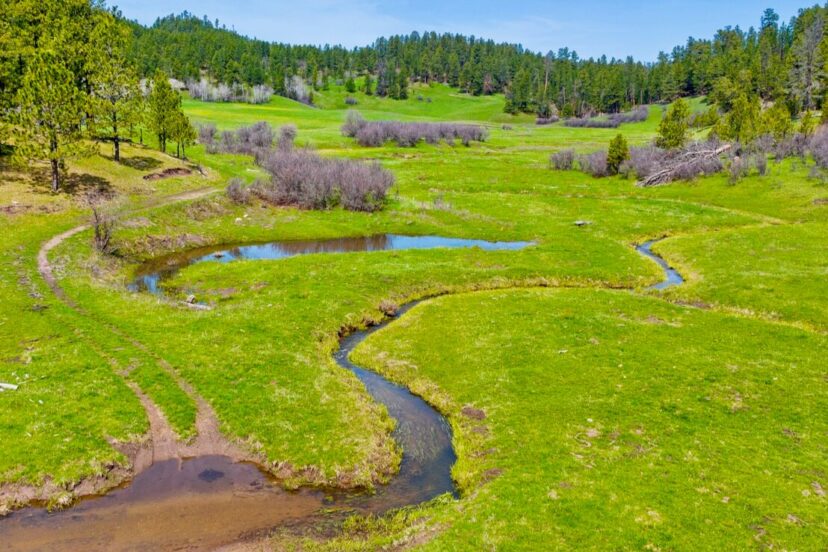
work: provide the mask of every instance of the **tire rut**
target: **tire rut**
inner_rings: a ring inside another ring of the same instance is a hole
[[[59,282],[49,258],[49,253],[70,238],[91,228],[90,224],[81,224],[54,236],[45,242],[38,251],[37,258],[38,271],[54,296],[65,305],[80,315],[91,320],[130,345],[149,355],[160,368],[172,378],[181,389],[196,405],[195,437],[188,441],[181,440],[162,410],[136,383],[127,381],[128,386],[140,401],[150,425],[149,446],[121,444],[114,445],[131,458],[133,476],[158,461],[202,455],[224,455],[239,461],[260,461],[258,457],[244,450],[223,435],[217,415],[209,403],[195,391],[169,362],[138,340],[111,323],[101,321],[66,294]],[[123,213],[132,214],[148,209],[200,198],[216,192],[215,188],[201,188],[148,202],[140,207]],[[119,362],[109,356],[108,361],[116,366]]]

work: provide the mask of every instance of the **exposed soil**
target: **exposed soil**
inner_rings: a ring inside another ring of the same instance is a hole
[[[166,169],[157,173],[153,173],[143,176],[143,179],[149,181],[155,181],[167,178],[175,177],[180,176],[187,176],[192,174],[192,170],[186,168],[180,167]]]

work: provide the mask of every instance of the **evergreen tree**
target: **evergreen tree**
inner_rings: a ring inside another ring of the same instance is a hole
[[[761,119],[761,110],[758,97],[750,97],[742,91],[734,101],[730,112],[720,120],[713,130],[714,134],[722,139],[739,141],[743,144],[748,144],[752,142],[760,135],[762,130]]]
[[[370,74],[366,74],[365,76],[363,90],[366,95],[369,96],[373,95],[373,80]]]
[[[143,99],[138,86],[138,80],[125,57],[125,48],[128,38],[128,30],[107,13],[96,27],[89,40],[96,45],[94,62],[91,77],[92,88],[91,101],[94,125],[97,136],[113,142],[115,162],[120,162],[120,144],[124,136],[140,118]]]
[[[148,125],[150,129],[157,137],[160,151],[165,152],[167,141],[175,124],[176,113],[180,108],[180,95],[173,90],[165,73],[158,71],[152,80],[151,89],[148,99]]]
[[[68,158],[88,153],[88,149],[84,147],[80,122],[87,107],[86,97],[76,86],[74,75],[62,59],[47,51],[41,51],[34,55],[27,66],[15,102],[19,111],[16,118],[16,144],[15,155],[22,160],[49,160],[51,172],[51,187],[53,192],[59,191],[61,183],[61,172]]]
[[[346,92],[352,94],[356,92],[356,84],[352,76],[349,76],[346,81],[345,84],[345,88]]]
[[[658,136],[655,143],[660,147],[666,149],[676,149],[681,147],[686,143],[690,117],[689,106],[685,100],[679,98],[669,106],[658,128]]]
[[[825,76],[824,68],[823,41],[825,20],[822,12],[818,12],[813,15],[812,20],[797,38],[792,49],[792,65],[790,73],[790,86],[793,96],[805,110],[811,110],[815,105],[815,100],[818,96]]]
[[[806,111],[802,117],[800,122],[800,126],[799,130],[803,135],[808,136],[812,136],[816,129],[817,124],[817,120],[814,114],[810,111]]]
[[[607,168],[610,175],[617,175],[623,162],[629,159],[630,155],[628,144],[622,133],[620,133],[610,142],[607,159]]]
[[[408,93],[409,79],[407,70],[403,69],[397,74],[397,83],[396,90],[397,94],[396,99],[404,100],[408,98]]]
[[[170,138],[176,142],[176,156],[186,158],[186,147],[194,143],[197,137],[196,131],[188,119],[181,110],[176,110],[171,118]]]

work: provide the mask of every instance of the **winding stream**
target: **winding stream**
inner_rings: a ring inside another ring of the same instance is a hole
[[[386,485],[380,486],[375,493],[352,492],[330,489],[306,489],[287,491],[255,464],[234,462],[226,456],[203,456],[157,462],[134,477],[131,482],[103,496],[84,499],[70,509],[50,513],[44,508],[27,507],[0,520],[0,541],[4,550],[19,551],[49,550],[55,552],[83,550],[206,550],[266,535],[272,528],[322,524],[336,518],[336,512],[382,513],[395,508],[422,503],[446,493],[457,495],[450,471],[456,459],[449,423],[435,409],[406,389],[352,363],[348,357],[359,343],[411,309],[417,302],[402,307],[395,316],[374,327],[345,336],[333,356],[338,365],[353,372],[362,381],[372,398],[385,406],[396,423],[393,437],[403,451],[399,473]],[[477,247],[486,250],[519,250],[532,242],[494,242],[427,236],[378,235],[369,237],[308,241],[288,241],[202,248],[156,259],[139,266],[130,289],[164,295],[160,282],[175,275],[181,268],[200,262],[230,262],[241,259],[264,260],[319,253],[341,253],[392,250]]]
[[[392,509],[421,503],[446,493],[457,495],[450,471],[456,459],[450,427],[444,417],[419,397],[380,376],[349,361],[349,354],[368,336],[391,323],[416,305],[415,301],[401,308],[396,315],[379,325],[344,337],[333,357],[339,366],[352,371],[363,383],[373,399],[384,405],[397,424],[392,436],[403,450],[401,469],[388,485],[380,486],[374,494],[324,489],[284,490],[255,464],[234,462],[226,456],[201,456],[187,459],[156,462],[125,485],[105,495],[84,500],[69,509],[51,513],[40,507],[25,508],[0,520],[0,542],[7,551],[51,550],[56,552],[82,550],[206,550],[267,535],[272,529],[323,525],[349,512],[382,513]],[[490,242],[429,236],[421,237],[382,235],[369,237],[203,248],[154,260],[139,267],[131,289],[163,294],[160,282],[185,267],[198,262],[229,262],[240,259],[278,259],[302,254],[457,247],[478,247],[488,250],[519,250],[532,242]],[[656,261],[664,271],[666,280],[651,287],[661,289],[683,282],[681,276],[651,250],[653,240],[636,247],[640,253]]]

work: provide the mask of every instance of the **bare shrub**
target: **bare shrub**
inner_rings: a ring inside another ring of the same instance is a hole
[[[245,184],[243,180],[239,178],[234,178],[230,180],[226,189],[226,196],[234,203],[242,205],[249,204],[251,196],[249,188]]]
[[[484,127],[477,125],[446,123],[432,123],[385,121],[366,121],[357,111],[349,111],[344,124],[341,129],[343,135],[355,138],[360,145],[367,147],[378,147],[390,141],[394,141],[399,147],[415,147],[421,140],[431,144],[436,144],[444,140],[447,144],[452,145],[455,139],[459,139],[464,145],[469,146],[472,141],[483,142],[487,137],[487,132]]]
[[[649,110],[648,106],[638,106],[631,111],[619,113],[610,114],[608,118],[611,122],[616,123],[619,127],[621,124],[641,122],[646,121],[649,116]]]
[[[599,151],[589,154],[579,155],[577,158],[580,170],[596,178],[604,177],[609,175],[607,159],[608,159],[607,151]]]
[[[774,160],[778,163],[789,157],[798,157],[804,160],[805,154],[808,148],[809,138],[800,132],[793,135],[777,141],[773,149]]]
[[[91,211],[90,223],[93,230],[93,244],[96,250],[103,254],[110,254],[113,252],[112,243],[112,239],[114,231],[117,225],[117,217],[109,210],[105,207],[106,195],[98,192],[91,192],[84,197],[84,201]]]
[[[297,128],[293,125],[285,125],[280,128],[280,132],[278,140],[278,149],[281,151],[286,151],[292,149],[297,135]]]
[[[191,97],[198,100],[208,102],[239,102],[255,104],[260,104],[269,102],[275,92],[271,87],[263,85],[247,86],[237,83],[230,84],[220,83],[214,84],[202,78],[200,81],[188,81],[187,87]]]
[[[759,176],[766,176],[768,173],[768,164],[767,157],[766,153],[762,152],[757,154],[755,158],[755,165]]]
[[[571,149],[565,149],[553,153],[550,157],[550,163],[553,168],[557,170],[571,170],[573,167],[575,159],[575,152]]]
[[[362,129],[366,122],[361,113],[355,110],[349,110],[346,115],[346,119],[344,124],[341,128],[341,131],[344,136],[352,138],[356,136],[360,129]]]
[[[641,147],[631,147],[629,151],[630,155],[629,159],[624,162],[620,170],[621,173],[628,176],[633,175],[639,179],[644,179],[659,170],[668,155],[667,151],[654,146],[645,146]]]
[[[575,128],[616,128],[620,126],[607,119],[583,118],[571,118],[564,121],[564,126]]]
[[[618,128],[621,124],[639,122],[645,121],[649,115],[649,108],[646,106],[639,106],[629,112],[615,113],[608,115],[606,119],[602,119],[594,117],[572,118],[565,120],[563,124],[568,127],[579,128]]]
[[[353,97],[347,96],[344,101],[346,105],[353,106],[357,105],[358,103],[357,99]]]
[[[729,183],[732,185],[736,184],[739,180],[748,175],[750,167],[749,158],[741,156],[734,156],[728,168],[729,172]]]
[[[808,150],[813,158],[817,166],[822,169],[828,168],[828,127],[821,127],[811,138],[808,144]]]
[[[513,130],[513,126],[508,124],[503,124],[501,128],[501,129],[505,131],[509,131]]]
[[[351,160],[326,159],[309,150],[271,151],[260,163],[272,175],[269,182],[257,181],[249,191],[265,201],[281,205],[293,205],[307,209],[329,209],[340,205],[346,209],[357,211],[375,211],[383,207],[388,191],[394,183],[394,175],[376,163],[368,163]]]
[[[285,84],[286,96],[291,99],[310,105],[313,105],[313,96],[312,92],[303,79],[299,75],[294,75],[285,79]]]
[[[549,117],[538,117],[535,122],[536,124],[540,126],[552,124],[557,122],[561,119],[556,116],[551,116]]]
[[[221,138],[219,143],[208,147],[208,151],[212,153],[219,152],[252,155],[257,158],[261,153],[271,148],[274,140],[274,133],[272,128],[267,122],[258,122],[249,127],[241,127],[234,132],[230,131],[225,131],[221,133]]]
[[[208,151],[215,146],[215,140],[217,132],[216,126],[213,124],[206,124],[204,125],[199,125],[198,130],[198,142],[205,146]]]

